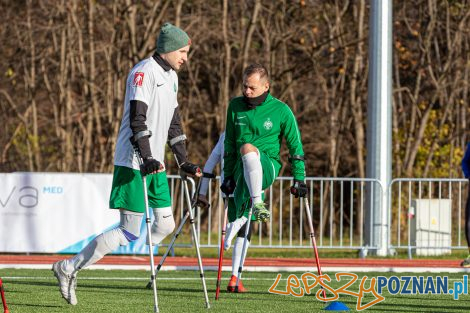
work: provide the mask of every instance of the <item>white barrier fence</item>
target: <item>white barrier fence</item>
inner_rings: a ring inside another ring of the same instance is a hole
[[[119,214],[114,210],[108,210],[108,204],[112,175],[107,174],[14,173],[0,175],[0,252],[17,253],[77,253],[95,236],[119,224]],[[466,245],[462,222],[468,186],[468,181],[463,179],[394,179],[386,191],[389,195],[388,251],[406,248],[410,257],[414,254],[430,255],[448,252],[452,249],[465,249]],[[367,212],[367,203],[376,187],[384,192],[378,181],[373,179],[339,178],[320,178],[310,177],[306,179],[309,187],[309,199],[318,247],[322,249],[351,249],[365,251],[379,249],[367,243],[364,230],[373,223],[372,218]],[[291,178],[279,177],[266,193],[265,198],[272,216],[267,224],[254,223],[252,242],[252,247],[273,248],[309,248],[308,227],[302,202],[290,195]],[[201,246],[218,248],[223,217],[223,205],[219,190],[220,183],[218,177],[211,185],[208,196],[212,205],[208,210],[196,213],[196,223]],[[169,183],[177,225],[183,215],[184,204],[179,176],[169,175]],[[115,253],[135,254],[146,254],[146,229],[143,222],[140,238],[128,246],[119,248]],[[189,222],[178,239],[176,247],[191,245]],[[194,180],[190,185],[194,191]]]
[[[319,248],[328,249],[363,249],[374,250],[378,247],[364,245],[364,239],[363,226],[367,223],[372,223],[372,219],[365,217],[365,211],[367,198],[366,191],[376,188],[382,189],[378,181],[373,179],[339,178],[325,178],[307,177],[306,182],[309,188],[309,196],[310,210],[314,224],[316,239]],[[253,223],[254,229],[251,246],[266,248],[311,248],[309,233],[303,202],[291,195],[289,189],[292,184],[292,178],[279,177],[269,189],[265,191],[265,200],[271,213],[271,217],[267,224]],[[217,182],[209,193],[212,205],[206,217],[210,219],[200,235],[202,247],[217,247],[220,237],[220,228],[223,221],[223,204],[217,192],[221,182]]]
[[[392,180],[388,192],[394,197],[390,197],[389,212],[389,248],[392,254],[395,249],[407,249],[409,258],[414,254],[423,256],[450,254],[452,249],[468,249],[464,231],[464,224],[465,206],[469,188],[467,179],[436,179],[432,178],[426,179],[401,178]]]

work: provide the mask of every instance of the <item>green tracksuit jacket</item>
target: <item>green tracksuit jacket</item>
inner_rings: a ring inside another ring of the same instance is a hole
[[[230,101],[227,113],[226,130],[226,135],[224,145],[225,152],[224,161],[224,173],[225,177],[233,176],[237,181],[237,189],[240,183],[245,184],[243,177],[243,167],[241,159],[240,148],[243,144],[249,143],[255,146],[260,152],[265,154],[271,161],[275,170],[276,178],[281,167],[280,152],[282,137],[285,137],[290,156],[304,156],[302,145],[300,132],[297,124],[296,119],[288,105],[277,99],[268,93],[267,97],[262,104],[253,109],[249,109],[241,97],[234,98]],[[305,166],[303,161],[299,160],[292,160],[292,172],[295,179],[304,180],[305,176]],[[241,206],[249,199],[249,193],[247,196],[247,188],[242,188],[246,191],[237,195],[237,190],[235,192],[235,202],[237,211],[239,211]]]

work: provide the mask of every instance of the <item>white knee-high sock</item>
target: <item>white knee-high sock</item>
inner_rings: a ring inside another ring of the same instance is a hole
[[[127,245],[129,242],[120,228],[115,228],[113,229],[101,234],[93,239],[82,251],[70,259],[66,260],[66,262],[64,270],[68,273],[74,273],[95,263],[101,259],[105,255],[111,252],[117,248],[121,245]]]
[[[247,217],[243,216],[230,223],[227,226],[226,235],[224,245],[224,250],[226,250],[230,249],[232,240],[237,234],[241,227],[243,227],[247,221]]]
[[[240,264],[241,258],[243,251],[243,246],[245,238],[239,237],[237,237],[234,246],[232,254],[232,275],[236,276],[238,275],[238,271]],[[248,241],[246,246],[247,252],[250,242],[250,241]]]
[[[250,195],[253,200],[253,204],[257,203],[262,202],[261,198],[262,186],[262,177],[263,173],[259,154],[256,152],[250,152],[242,156],[242,160],[244,169],[244,175],[250,194]]]

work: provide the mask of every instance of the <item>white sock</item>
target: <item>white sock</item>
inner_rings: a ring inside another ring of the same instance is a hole
[[[235,241],[235,242],[232,254],[232,275],[236,276],[238,275],[238,271],[240,264],[242,254],[243,250],[243,245],[245,238],[239,237],[237,237]],[[248,249],[250,242],[249,240],[246,247],[248,251]]]
[[[225,239],[224,246],[224,250],[229,250],[231,246],[231,242],[233,239],[237,234],[240,229],[247,221],[247,217],[243,216],[234,221],[234,222],[228,224],[227,226]]]
[[[66,260],[64,271],[68,273],[74,273],[95,263],[101,259],[105,255],[116,249],[121,245],[126,245],[130,242],[126,238],[121,228],[118,227],[101,234],[93,239],[82,251],[70,259]]]
[[[253,204],[257,203],[262,202],[261,196],[262,188],[262,177],[263,173],[259,154],[256,152],[250,152],[242,156],[242,160],[243,164],[245,181],[246,181],[251,197],[253,201]]]
[[[153,245],[157,245],[161,243],[165,237],[172,233],[175,227],[175,223],[171,207],[166,207],[164,208],[157,208],[153,209],[155,219],[152,225],[151,231],[152,243]],[[148,245],[148,236],[146,242]]]

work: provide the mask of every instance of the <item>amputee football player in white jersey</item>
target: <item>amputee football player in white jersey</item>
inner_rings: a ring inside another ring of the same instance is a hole
[[[185,137],[182,129],[177,100],[178,86],[177,72],[187,60],[191,42],[190,37],[181,29],[166,22],[162,27],[157,42],[155,55],[140,62],[134,66],[127,77],[124,110],[115,151],[113,181],[110,199],[110,209],[120,209],[120,224],[115,228],[105,232],[96,237],[79,253],[73,257],[54,263],[52,270],[58,281],[62,297],[71,305],[77,305],[75,290],[78,272],[100,260],[106,254],[139,238],[142,219],[145,211],[145,205],[142,184],[142,175],[146,175],[149,206],[153,209],[155,220],[152,226],[152,244],[157,245],[174,230],[175,224],[171,207],[170,193],[164,163],[165,147],[168,142],[174,154],[180,170],[188,174],[202,177],[201,169],[187,160]],[[134,152],[133,143],[137,146],[139,153],[143,160],[141,168]]]

